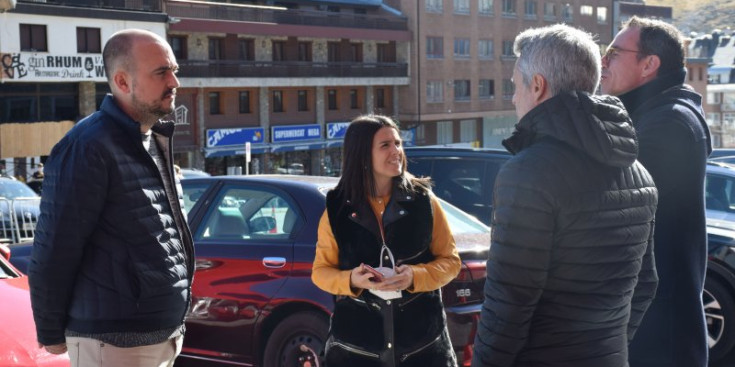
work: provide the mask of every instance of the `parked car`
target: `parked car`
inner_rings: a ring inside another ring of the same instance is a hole
[[[207,177],[212,176],[208,173],[197,169],[189,168],[183,168],[182,167],[181,172],[184,178]]]
[[[29,289],[27,278],[23,275],[8,262],[12,251],[6,246],[0,244],[0,292],[2,296],[0,302],[0,343],[1,347],[0,358],[0,366],[23,366],[56,367],[69,366],[70,362],[67,354],[55,355],[48,353],[43,349],[38,348],[36,337],[35,325],[31,309]]]
[[[0,177],[0,243],[9,244],[16,243],[33,238],[38,217],[40,210],[40,199],[39,195],[24,183],[17,180],[5,177]]]
[[[715,362],[728,354],[735,345],[735,165],[716,163],[711,160],[707,167],[706,186],[706,204],[709,260],[704,293],[705,313],[708,329],[710,352],[710,359]],[[490,225],[492,211],[493,189],[496,176],[500,168],[511,156],[507,151],[495,149],[417,147],[404,149],[408,158],[408,170],[416,176],[431,176],[435,183],[434,192],[440,197],[469,213],[474,215],[484,223]],[[715,150],[714,155],[726,156],[735,154],[735,150]]]
[[[330,313],[333,308],[333,296],[317,288],[311,281],[311,268],[315,253],[318,222],[325,208],[325,195],[337,182],[338,178],[303,176],[257,175],[253,176],[223,176],[183,180],[185,200],[196,248],[196,267],[192,307],[187,319],[187,332],[182,353],[177,363],[184,366],[213,363],[266,366],[306,366],[298,358],[321,358],[328,329]],[[442,291],[452,342],[463,366],[469,365],[476,321],[482,305],[485,266],[490,240],[490,228],[451,205],[442,201],[463,261],[461,274]]]
[[[506,150],[481,148],[414,147],[404,149],[409,161],[407,165],[408,171],[417,176],[431,176],[434,183],[434,191],[437,196],[451,203],[466,212],[476,217],[484,223],[489,225],[492,213],[493,188],[496,176],[500,168],[511,156]]]

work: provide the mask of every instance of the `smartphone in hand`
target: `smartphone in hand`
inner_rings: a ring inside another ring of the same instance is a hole
[[[366,270],[373,275],[370,279],[371,281],[378,282],[382,282],[384,279],[384,275],[369,265],[365,264],[363,264],[365,270]]]

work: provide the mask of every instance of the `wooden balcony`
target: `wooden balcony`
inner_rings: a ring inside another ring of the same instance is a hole
[[[284,61],[284,62],[227,60],[178,60],[180,68],[178,76],[182,78],[284,78],[299,77],[319,78],[330,77],[408,77],[408,69],[407,64],[395,63],[353,63],[339,62],[325,63]]]

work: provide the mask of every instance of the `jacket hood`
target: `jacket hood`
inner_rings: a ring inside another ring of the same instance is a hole
[[[618,98],[611,96],[598,96],[576,91],[562,93],[545,101],[528,112],[516,126],[512,136],[502,142],[513,155],[542,138],[551,138],[562,142],[586,154],[595,160],[609,166],[620,167],[630,166],[636,159],[638,154],[638,144],[632,123],[622,103]]]

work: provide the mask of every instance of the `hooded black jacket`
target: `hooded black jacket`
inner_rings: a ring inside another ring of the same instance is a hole
[[[652,252],[653,222],[658,193],[649,174],[636,160],[637,144],[633,127],[620,102],[615,97],[599,97],[577,92],[560,94],[535,107],[520,120],[512,136],[504,141],[506,148],[515,155],[501,169],[495,183],[492,243],[488,262],[484,302],[474,350],[473,366],[535,366],[622,367],[627,365],[627,345],[655,292],[657,281]]]
[[[109,94],[104,100],[99,111],[78,122],[53,149],[45,166],[45,188],[41,201],[41,213],[36,231],[29,269],[31,299],[39,342],[48,345],[63,343],[65,329],[87,334],[158,331],[182,325],[187,311],[194,268],[193,242],[178,200],[167,197],[158,167],[143,146],[139,124],[125,114]],[[171,162],[173,123],[160,123],[153,127],[153,137],[164,147],[162,154],[167,160],[171,187],[175,187],[173,167]],[[160,206],[170,206],[173,217],[159,215]]]

